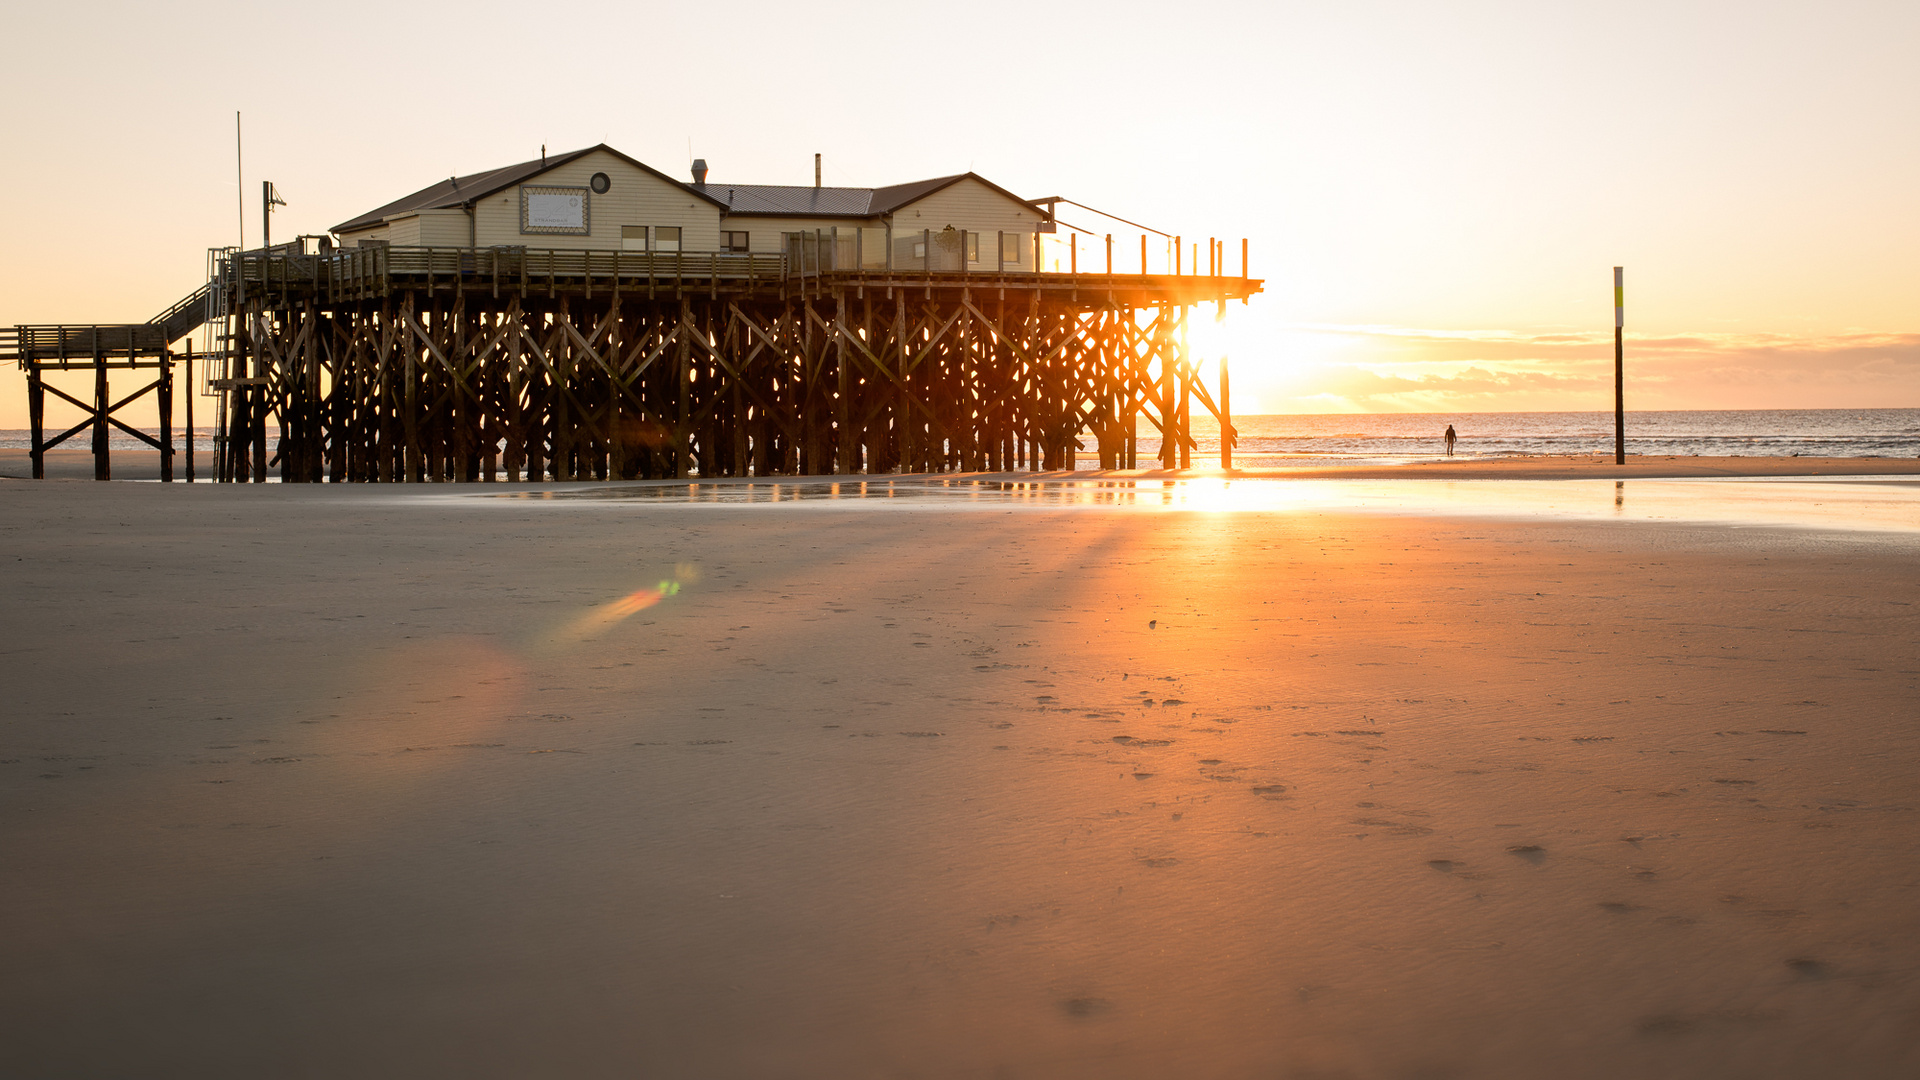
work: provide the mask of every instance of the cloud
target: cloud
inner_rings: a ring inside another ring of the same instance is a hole
[[[1606,409],[1612,406],[1613,344],[1611,334],[1549,329],[1531,333],[1496,330],[1443,330],[1381,325],[1298,324],[1287,327],[1279,345],[1299,359],[1273,366],[1253,391],[1264,408],[1285,411],[1506,411]],[[1920,333],[1852,331],[1832,334],[1728,333],[1629,334],[1625,341],[1627,401],[1640,409],[1920,407]]]

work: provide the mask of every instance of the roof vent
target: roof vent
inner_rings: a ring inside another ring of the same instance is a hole
[[[695,185],[704,187],[708,171],[708,165],[705,159],[695,159],[692,163],[691,170]]]

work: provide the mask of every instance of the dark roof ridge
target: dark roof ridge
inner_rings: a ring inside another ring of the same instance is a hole
[[[801,216],[867,218],[890,215],[911,204],[965,180],[973,179],[1023,208],[1033,204],[971,171],[964,173],[878,187],[816,187],[804,185],[709,184],[710,191],[727,190],[729,216]]]
[[[891,213],[902,207],[952,185],[972,175],[970,172],[948,176],[891,185],[874,189],[873,212],[877,214]]]

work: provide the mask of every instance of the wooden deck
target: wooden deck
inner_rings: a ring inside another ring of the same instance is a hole
[[[248,300],[273,305],[308,302],[326,305],[378,299],[409,291],[474,298],[599,297],[785,299],[791,294],[822,293],[838,288],[916,290],[926,299],[952,299],[993,289],[1036,290],[1050,300],[1091,310],[1115,304],[1134,307],[1245,299],[1261,290],[1261,281],[1248,277],[936,270],[893,267],[825,268],[783,254],[715,252],[651,253],[501,248],[382,247],[306,255],[248,252],[233,259],[236,275],[228,281]]]

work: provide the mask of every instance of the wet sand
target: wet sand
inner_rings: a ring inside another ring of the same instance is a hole
[[[1854,475],[1920,475],[1920,458],[1696,457],[1629,455],[1626,465],[1615,465],[1611,455],[1536,455],[1494,458],[1462,457],[1379,465],[1325,464],[1304,456],[1283,467],[1233,470],[1234,477],[1283,477],[1297,479],[1498,479],[1527,480]],[[47,452],[46,478],[61,480],[93,480],[95,468],[90,450],[62,448]],[[1093,471],[1084,457],[1077,472],[1004,474],[1008,476],[1159,478],[1170,476],[1228,475],[1204,462],[1185,472],[1166,472],[1154,469]],[[114,480],[157,481],[160,475],[157,451],[115,451],[110,458]],[[31,477],[31,459],[27,449],[0,449],[0,478],[22,479]],[[214,470],[211,446],[203,441],[196,455],[197,477],[204,482]],[[176,480],[185,480],[185,454],[176,451]]]
[[[920,507],[908,512],[469,498],[482,488],[246,487],[0,483],[7,704],[0,743],[0,1038],[9,1074],[34,1076],[1373,1077],[1906,1077],[1920,1070],[1920,709],[1920,534],[1629,522],[1388,516],[1319,509],[1233,513]]]

